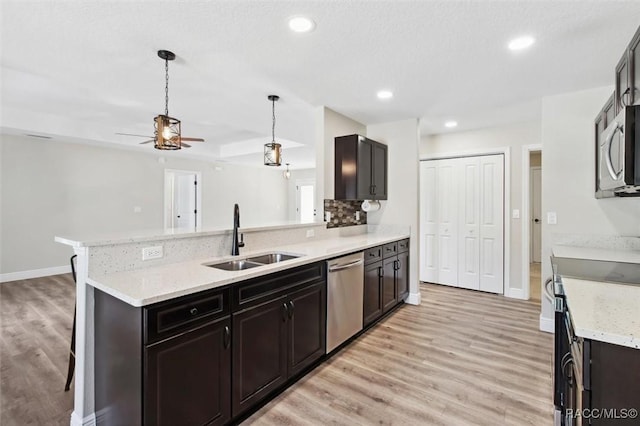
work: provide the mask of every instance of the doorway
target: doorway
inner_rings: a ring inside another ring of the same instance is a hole
[[[175,170],[165,169],[165,192],[164,215],[164,223],[165,229],[171,229],[194,230],[201,227],[201,218],[202,212],[200,207],[201,193],[201,189],[199,184],[201,180],[200,172],[194,171]]]
[[[542,254],[542,177],[543,171],[541,146],[537,145],[523,146],[523,219],[523,288],[528,299],[541,304],[542,286],[541,268]]]
[[[296,221],[301,223],[314,222],[316,214],[315,203],[315,179],[300,179],[296,181]]]

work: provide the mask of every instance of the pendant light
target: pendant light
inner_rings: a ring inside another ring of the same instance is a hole
[[[264,165],[271,166],[281,166],[281,145],[275,141],[275,124],[276,120],[275,115],[275,102],[279,100],[279,96],[275,95],[269,95],[268,98],[272,103],[272,142],[264,145]]]
[[[154,118],[154,148],[164,150],[176,150],[181,149],[181,122],[177,119],[169,116],[168,107],[169,98],[168,91],[169,78],[168,67],[168,62],[175,60],[175,54],[167,50],[159,50],[157,53],[159,57],[165,61],[165,114],[160,114]]]
[[[291,175],[289,168],[290,163],[286,163],[287,168],[284,174],[285,179],[290,179]]]

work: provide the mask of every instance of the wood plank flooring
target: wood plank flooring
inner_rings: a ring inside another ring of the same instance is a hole
[[[73,386],[68,392],[64,392],[74,308],[75,288],[71,274],[65,274],[35,279],[15,281],[0,284],[0,424],[4,426],[23,425],[69,425],[70,417],[73,405]]]
[[[428,425],[551,425],[553,421],[552,382],[552,355],[553,335],[538,331],[539,304],[479,292],[429,284],[422,284],[422,306],[407,305],[290,388],[243,423],[247,425],[389,424]]]
[[[538,331],[539,304],[479,292],[428,284],[421,287],[422,306],[406,305],[297,383],[245,421],[246,425],[390,424],[405,425],[552,425],[552,335]],[[73,403],[73,392],[64,392],[74,297],[74,288],[70,274],[0,284],[0,317],[2,334],[0,340],[0,425],[68,425]]]

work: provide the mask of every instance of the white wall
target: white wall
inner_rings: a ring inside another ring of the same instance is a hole
[[[406,225],[411,227],[411,237],[410,256],[412,260],[410,264],[410,303],[420,303],[418,271],[418,263],[419,255],[418,251],[419,195],[419,172],[418,149],[420,139],[419,134],[419,121],[414,119],[395,122],[372,125],[367,126],[366,137],[388,145],[388,200],[381,202],[381,210],[367,214],[367,223],[374,225]]]
[[[202,202],[201,207],[203,228],[232,228],[233,204],[238,203],[241,209],[241,226],[288,221],[288,181],[283,177],[281,168],[250,167],[177,158],[170,152],[162,154],[150,147],[148,153],[37,139],[22,136],[2,135],[0,142],[1,163],[0,178],[1,219],[0,230],[2,234],[0,272],[4,274],[67,265],[71,251],[53,241],[55,235],[74,235],[123,232],[147,229],[159,229],[163,227],[164,169],[202,171]],[[134,213],[134,206],[142,207],[141,213]],[[166,159],[165,163],[158,162],[160,156]]]
[[[583,234],[618,236],[640,236],[640,198],[622,198],[596,199],[594,195],[595,161],[594,119],[613,91],[613,87],[609,86],[589,90],[542,98],[542,136],[544,168],[542,201],[543,217],[550,211],[557,213],[557,225],[549,225],[543,220],[543,278],[552,275],[549,260],[554,239],[563,234]],[[543,318],[552,319],[552,306],[546,302],[543,306]]]
[[[316,206],[318,206],[319,218],[321,219],[323,208],[324,199],[334,199],[334,164],[335,158],[334,137],[352,134],[357,134],[364,135],[367,131],[366,127],[362,124],[336,112],[327,107],[321,106],[316,111],[316,178],[317,182],[316,195]]]
[[[541,144],[541,129],[540,122],[533,121],[463,132],[455,132],[423,137],[420,146],[420,158],[428,158],[436,155],[475,152],[505,147],[510,147],[510,169],[511,173],[510,188],[511,209],[522,209],[522,158],[521,151],[523,145]],[[505,250],[509,250],[510,260],[509,282],[512,289],[522,289],[522,245],[523,237],[520,219],[513,219],[509,216],[505,220],[505,226],[510,226],[510,236],[509,241],[505,242]],[[523,266],[528,269],[528,264]]]

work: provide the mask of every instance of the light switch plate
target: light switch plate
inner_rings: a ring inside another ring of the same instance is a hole
[[[557,224],[557,217],[556,212],[547,212],[547,222],[549,225],[553,225]]]
[[[306,231],[306,236],[307,238],[314,237],[315,235],[315,231],[312,229],[310,229]]]
[[[512,214],[512,218],[515,219],[519,219],[520,217],[520,210],[518,209],[513,209]]]
[[[151,247],[147,247],[142,249],[142,259],[143,261],[161,258],[163,257],[163,246],[155,246]]]

